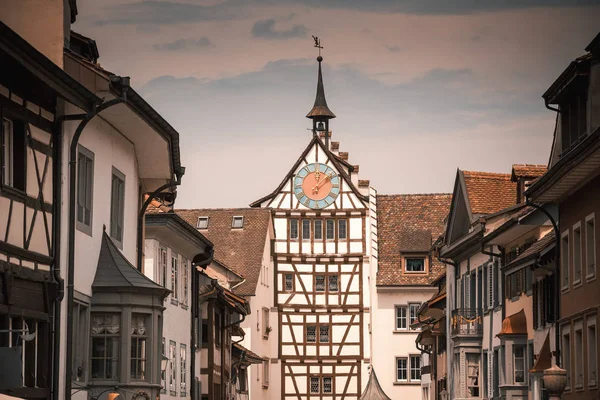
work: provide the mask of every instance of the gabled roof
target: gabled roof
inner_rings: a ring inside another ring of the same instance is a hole
[[[188,223],[195,227],[199,217],[209,217],[208,229],[198,230],[214,244],[214,258],[245,279],[244,283],[240,284],[234,291],[239,295],[254,295],[259,278],[261,270],[266,242],[271,223],[271,209],[251,208],[232,209],[204,209],[176,210],[176,213]],[[232,228],[232,220],[234,216],[243,216],[243,229]]]
[[[275,197],[283,188],[290,178],[292,178],[295,172],[308,154],[315,144],[321,147],[323,151],[351,189],[358,198],[364,201],[368,201],[368,196],[362,195],[352,182],[350,177],[338,157],[329,151],[319,137],[315,135],[287,174],[282,181],[274,191],[250,204],[250,207],[259,207],[262,203]]]
[[[150,290],[161,292],[165,297],[170,291],[159,285],[138,271],[124,256],[115,245],[106,232],[103,232],[102,241],[96,272],[92,286],[94,290],[119,290],[127,289],[136,291],[141,289]]]
[[[371,372],[366,386],[359,400],[391,400],[391,398],[386,395],[381,387],[379,383],[373,367],[371,365]]]
[[[377,285],[382,286],[411,285],[428,285],[446,271],[444,265],[432,256],[429,275],[403,275],[401,269],[402,251],[407,252],[418,250],[429,254],[432,241],[444,231],[444,220],[449,210],[451,194],[407,194],[405,195],[377,195],[378,238],[379,242]],[[430,247],[426,248],[425,243],[429,243]]]
[[[547,170],[547,165],[531,164],[513,164],[511,176],[511,180],[514,181],[520,178],[537,178],[543,175]]]
[[[517,196],[517,188],[516,183],[511,181],[511,174],[470,171],[461,171],[463,176],[470,208],[472,215],[483,215],[492,214],[516,204]]]

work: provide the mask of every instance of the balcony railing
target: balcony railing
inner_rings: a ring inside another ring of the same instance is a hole
[[[451,328],[452,336],[480,336],[483,334],[482,317],[481,309],[477,308],[462,308],[453,310],[452,313]]]

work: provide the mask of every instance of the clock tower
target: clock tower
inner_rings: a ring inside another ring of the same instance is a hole
[[[307,115],[313,122],[313,137],[280,184],[273,192],[251,204],[252,207],[263,207],[272,209],[275,238],[272,252],[275,265],[274,306],[271,312],[277,312],[278,328],[278,360],[271,360],[271,366],[281,369],[281,399],[358,399],[367,381],[370,362],[370,294],[369,279],[372,261],[376,256],[376,194],[367,181],[358,179],[359,166],[350,164],[348,153],[339,152],[339,142],[330,142],[329,121],[336,116],[328,107],[325,97],[321,64],[323,59],[319,54],[317,92],[313,108]]]

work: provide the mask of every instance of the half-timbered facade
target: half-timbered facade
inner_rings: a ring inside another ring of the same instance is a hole
[[[358,399],[365,384],[366,372],[370,359],[369,332],[369,280],[371,252],[372,215],[368,181],[358,181],[358,167],[348,163],[348,153],[339,152],[339,143],[330,142],[329,120],[335,116],[328,107],[325,98],[319,57],[318,85],[315,105],[307,116],[313,120],[313,138],[278,187],[270,194],[253,203],[252,207],[271,208],[275,233],[273,252],[275,264],[275,283],[273,289],[279,329],[278,353],[281,376],[281,399],[313,399],[334,398]]]
[[[91,92],[71,78],[48,58],[56,55],[49,48],[41,47],[48,51],[43,54],[18,35],[26,26],[18,23],[18,15],[6,4],[2,6],[3,13],[10,13],[10,21],[15,30],[0,22],[0,112],[1,126],[0,228],[0,394],[29,398],[50,398],[57,388],[56,374],[58,354],[53,332],[60,329],[59,309],[61,282],[58,266],[60,243],[58,235],[61,214],[60,205],[61,181],[59,176],[61,155],[61,116],[67,103],[80,110],[89,111],[99,99]],[[62,35],[62,30],[53,34]]]

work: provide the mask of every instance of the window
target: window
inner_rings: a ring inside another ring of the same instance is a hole
[[[493,373],[492,378],[492,391],[493,397],[498,397],[500,393],[499,387],[500,383],[500,379],[499,356],[499,349],[494,349],[492,359],[492,369]]]
[[[411,303],[413,304],[409,304],[410,320],[410,324],[412,324],[416,322],[418,322],[418,311],[420,307],[420,304],[418,303]]]
[[[583,387],[583,354],[583,333],[581,325],[581,321],[575,329],[575,336],[574,334],[575,342],[575,348],[574,348],[576,356],[575,359],[575,387],[579,388]]]
[[[329,326],[327,325],[320,325],[319,328],[319,342],[322,343],[329,343],[330,339],[329,338]]]
[[[587,349],[586,353],[588,356],[588,386],[592,387],[598,385],[598,374],[597,351],[596,316],[588,316],[587,323]]]
[[[323,275],[316,275],[315,278],[315,290],[318,292],[324,292],[325,290],[325,276]]]
[[[111,197],[111,215],[110,236],[118,242],[118,244],[122,244],[123,240],[124,211],[125,189],[125,175],[115,168],[113,166]]]
[[[156,275],[158,279],[157,283],[164,287],[167,287],[167,249],[162,246],[158,248],[157,261],[157,273]]]
[[[269,372],[270,374],[269,367],[269,361],[268,359],[263,361],[263,380],[262,384],[263,388],[268,388],[269,386]]]
[[[146,372],[147,352],[146,354],[147,346],[147,334],[148,334],[146,326],[147,317],[142,314],[132,314],[131,325],[131,375],[131,379],[136,380],[144,380],[147,378],[145,372]]]
[[[161,393],[166,393],[166,370],[164,371],[161,370]],[[161,354],[162,352],[161,366],[162,364],[162,359],[167,358],[166,349],[166,341],[164,337],[162,339]]]
[[[423,258],[406,258],[405,261],[406,264],[405,269],[406,272],[412,272],[421,273],[425,272],[425,259]]]
[[[285,285],[285,291],[293,291],[293,283],[294,285],[293,275],[291,274],[286,274],[284,275]]]
[[[198,217],[197,225],[197,229],[207,229],[208,227],[209,221],[209,217],[205,216],[201,217]]]
[[[310,240],[311,236],[310,231],[310,220],[304,219],[302,221],[302,239],[305,240]]]
[[[405,306],[396,306],[396,330],[403,330],[407,329],[407,307]]]
[[[582,93],[575,96],[571,96],[568,101],[566,101],[560,104],[561,133],[562,145],[562,151],[561,155],[567,152],[576,145],[579,141],[587,132],[586,119],[587,97],[586,93]]]
[[[579,223],[573,228],[573,283],[576,284],[581,282],[582,262],[582,250],[581,231],[581,227]]]
[[[335,221],[332,219],[327,219],[326,222],[326,239],[329,240],[335,239]]]
[[[323,393],[328,394],[329,394],[333,393],[332,386],[332,377],[323,377]]]
[[[321,220],[315,220],[314,223],[314,239],[317,240],[322,240],[323,238],[323,221]]]
[[[221,338],[222,334],[221,323],[221,316],[219,313],[215,313],[215,324],[214,329],[215,329],[214,333],[215,337],[215,345],[218,347],[222,346],[221,345]]]
[[[330,275],[328,276],[329,292],[337,292],[339,289],[338,279],[338,275]]]
[[[79,144],[78,160],[77,163],[77,228],[82,231],[90,235],[91,235],[92,220],[93,184],[94,154]]]
[[[319,377],[310,377],[310,393],[313,394],[319,394],[320,392],[320,381]]]
[[[525,383],[525,345],[515,344],[513,346],[513,354],[514,376],[514,383]]]
[[[586,218],[585,228],[586,227],[585,233],[586,237],[586,257],[587,275],[588,279],[595,277],[596,271],[596,264],[595,231],[595,219],[593,214]]]
[[[271,327],[270,328],[269,313],[269,309],[263,307],[262,311],[263,323],[263,337],[264,339],[268,339]]]
[[[75,336],[81,339],[74,341],[74,350],[72,356],[72,380],[76,382],[86,382],[86,373],[88,346],[87,348],[89,342],[84,338],[88,338],[88,328],[89,324],[88,315],[89,309],[88,305],[77,301],[74,302],[73,317],[73,331]]]
[[[245,368],[240,368],[239,371],[239,379],[238,377],[239,383],[239,392],[244,393],[248,392],[247,377],[247,369]]]
[[[306,327],[306,341],[309,343],[316,343],[316,326],[314,325],[310,325]]]
[[[186,397],[187,393],[187,367],[186,365],[187,353],[186,344],[180,344],[180,397]]]
[[[291,219],[290,222],[290,239],[293,240],[297,240],[299,236],[298,235],[298,220],[296,219]]]
[[[26,188],[26,144],[25,140],[26,134],[26,124],[22,121],[17,120],[3,119],[2,134],[2,159],[2,184],[6,186],[10,186],[25,192]]]
[[[182,279],[183,283],[182,292],[182,298],[183,296],[182,302],[183,306],[187,306],[188,304],[189,279],[188,272],[188,260],[182,258],[181,269]]]
[[[92,341],[91,358],[91,379],[118,379],[119,369],[120,333],[120,327],[121,323],[119,314],[106,314],[94,313],[91,317],[91,337]]]
[[[403,357],[397,357],[396,360],[396,381],[407,381],[408,379],[407,366],[407,358]]]
[[[417,381],[421,380],[421,356],[417,355],[411,355],[410,358],[410,380],[413,381]]]
[[[468,397],[479,397],[479,354],[469,353],[466,354],[467,360],[467,383]]]
[[[341,239],[347,239],[347,220],[343,219],[339,219],[341,220],[338,220],[338,238]]]
[[[177,367],[176,362],[176,344],[174,341],[170,341],[169,350],[169,356],[170,360],[169,365],[170,368],[169,385],[170,396],[175,396],[176,394]]]
[[[567,388],[571,386],[571,362],[570,355],[571,351],[570,344],[570,336],[568,332],[571,326],[567,325],[562,327],[563,331],[562,338],[563,345],[561,350],[562,356],[562,362],[561,367],[567,370]]]
[[[234,216],[232,219],[232,228],[235,229],[239,229],[243,228],[243,216]]]
[[[177,305],[178,295],[178,280],[179,276],[178,267],[178,256],[172,252],[171,261],[171,289],[172,301]]]
[[[495,264],[490,263],[489,265],[488,263],[487,290],[487,305],[488,309],[493,309],[494,305],[494,286],[494,280],[495,282],[494,275],[495,275],[494,266]]]
[[[561,250],[560,248],[561,256],[561,266],[562,288],[563,290],[568,289],[569,285],[569,235],[567,230],[561,237]]]

